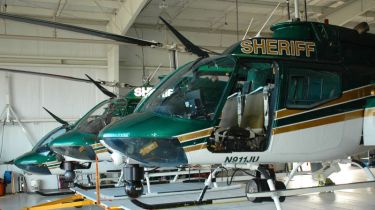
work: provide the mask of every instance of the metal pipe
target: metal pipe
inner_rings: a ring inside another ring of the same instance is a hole
[[[290,10],[290,4],[289,0],[286,1],[287,5],[287,9],[288,19],[289,21],[291,19]]]
[[[299,0],[294,0],[294,4],[295,14],[295,19],[299,19],[300,18],[299,13]]]
[[[176,58],[177,54],[176,56],[177,51],[175,50],[171,50],[172,56],[171,54],[172,58],[172,66],[173,70],[176,70],[177,68],[177,63]]]
[[[95,188],[96,186],[95,192],[96,190],[96,204],[99,206],[101,203],[100,198],[101,200],[100,195],[100,180],[98,161],[98,156],[95,156],[95,174],[96,180],[96,184]]]
[[[307,8],[307,2],[308,1],[304,0],[304,7],[305,13],[304,11],[305,15],[305,21],[308,21]]]
[[[237,41],[239,41],[239,11],[238,4],[238,0],[236,0],[236,29]]]

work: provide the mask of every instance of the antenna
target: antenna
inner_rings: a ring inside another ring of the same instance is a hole
[[[255,37],[260,37],[260,35],[262,31],[269,21],[280,5],[281,3],[280,1],[275,8],[271,13],[269,17],[268,18],[259,31],[256,35]]]
[[[242,39],[243,41],[245,39],[251,26],[254,19],[253,17],[252,17],[249,24],[247,29]]]
[[[148,85],[148,84],[153,78],[160,68],[162,64],[161,62],[158,67],[157,66],[156,70],[153,71],[155,72],[150,73],[145,82],[146,85]]]

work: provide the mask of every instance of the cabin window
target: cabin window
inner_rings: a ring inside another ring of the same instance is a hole
[[[303,70],[299,69],[292,69],[290,73],[289,80],[288,88],[287,105],[288,108],[309,108],[339,97],[341,93],[341,81],[340,77],[337,73],[333,72],[323,71]]]
[[[224,57],[212,57],[200,60],[199,62],[193,65],[188,65],[177,71],[178,72],[164,82],[162,86],[161,86],[152,93],[144,103],[139,112],[153,112],[160,115],[169,116],[179,118],[208,121],[206,120],[213,120],[215,115],[216,110],[219,104],[232,73],[235,68],[236,64],[235,60],[230,56],[226,56]]]
[[[60,136],[66,132],[67,131],[65,127],[63,126],[60,127],[53,130],[42,138],[34,147],[32,150],[32,151],[40,153],[43,152],[51,151],[49,150],[49,146],[48,144],[56,138]]]

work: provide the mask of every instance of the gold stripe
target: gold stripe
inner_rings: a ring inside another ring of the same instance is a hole
[[[108,149],[104,148],[105,149],[96,150],[95,153],[97,154],[101,153],[108,152]]]
[[[104,146],[100,143],[95,143],[97,144],[92,144],[91,147],[95,149],[95,148]]]
[[[214,128],[210,128],[206,129],[190,133],[184,134],[177,136],[178,140],[181,142],[190,141],[188,140],[196,139],[200,137],[202,137],[209,136],[211,133],[213,129]]]
[[[366,110],[365,108],[364,116],[367,117],[375,117],[375,108],[367,108]]]
[[[283,109],[276,112],[276,119],[277,119],[304,112],[308,112],[330,106],[342,103],[356,99],[362,98],[367,96],[374,95],[374,91],[375,85],[369,85],[371,86],[367,86],[352,90],[347,91],[343,93],[343,95],[339,98],[329,102],[310,110],[303,110],[287,109]]]
[[[47,165],[55,164],[59,164],[62,162],[58,161],[53,161],[49,162],[44,163]]]
[[[49,164],[44,164],[49,167],[50,166],[60,165],[62,163],[60,162],[61,163]]]
[[[363,117],[364,113],[363,109],[359,110],[358,110],[351,112],[345,113],[333,116],[330,116],[310,121],[300,123],[278,128],[274,128],[272,131],[273,135],[288,132],[304,129],[323,125],[335,123],[347,120],[349,120]]]
[[[197,145],[185,148],[184,149],[185,152],[190,152],[203,149],[207,148],[207,144],[200,144],[198,145]]]

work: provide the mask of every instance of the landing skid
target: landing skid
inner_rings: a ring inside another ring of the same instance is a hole
[[[296,189],[278,190],[270,192],[249,193],[245,196],[230,197],[222,198],[209,199],[200,201],[195,200],[191,201],[175,202],[168,203],[150,204],[145,203],[135,199],[131,200],[132,203],[137,206],[144,209],[163,209],[183,207],[194,206],[199,206],[224,203],[245,201],[249,198],[280,196],[292,196],[313,193],[333,191],[339,190],[352,189],[364,188],[369,187],[375,187],[375,181],[369,181],[365,182],[359,182],[355,183],[343,184],[333,186],[315,187],[300,188]]]
[[[364,188],[371,187],[375,187],[375,181],[367,181],[363,182],[360,182],[344,184],[335,185],[329,186],[313,187],[299,188],[293,189],[279,190],[267,192],[249,193],[245,196],[253,198],[260,197],[282,196],[292,196],[306,194],[313,193],[326,192],[339,190],[352,189]]]
[[[263,178],[263,185],[268,185],[268,189],[267,192],[258,192],[246,193],[246,196],[231,197],[221,198],[207,199],[203,200],[206,191],[210,185],[215,185],[215,174],[221,169],[218,168],[210,174],[205,183],[205,186],[199,195],[198,199],[189,201],[177,202],[154,204],[148,204],[135,199],[131,200],[132,203],[137,206],[146,209],[158,209],[173,208],[191,206],[197,206],[220,203],[239,201],[242,201],[246,199],[254,201],[255,200],[260,199],[263,201],[273,201],[277,210],[282,210],[281,202],[285,199],[286,196],[292,196],[313,193],[325,192],[348,189],[354,189],[371,187],[375,187],[375,178],[371,171],[366,167],[356,162],[352,162],[349,160],[340,160],[333,163],[351,163],[360,167],[364,170],[367,176],[369,181],[344,184],[327,186],[310,187],[291,189],[283,189],[279,190],[275,188],[275,181],[269,173],[264,167],[258,167],[256,170],[260,172]],[[297,170],[293,170],[286,182],[286,186],[295,174]],[[303,163],[300,163],[296,166],[298,167]]]
[[[357,161],[353,161],[348,159],[343,160],[336,160],[329,163],[332,165],[337,165],[337,167],[339,163],[348,163],[353,164],[363,169],[367,176],[368,181],[364,182],[361,182],[345,184],[327,186],[313,187],[302,188],[281,190],[276,190],[274,186],[275,186],[272,180],[266,177],[270,191],[266,192],[259,192],[247,193],[246,195],[249,200],[258,198],[267,197],[271,197],[275,204],[276,210],[281,210],[280,197],[290,196],[297,195],[312,193],[325,192],[338,190],[363,188],[375,186],[375,177],[371,170],[363,164]],[[285,183],[286,187],[290,181],[294,176],[297,171],[297,168],[301,166],[304,162],[299,162],[289,175]],[[266,173],[259,170],[259,167],[257,170],[261,172],[264,176]]]
[[[141,208],[146,209],[165,209],[182,207],[195,206],[199,206],[213,204],[225,203],[230,202],[234,202],[245,201],[247,197],[243,196],[238,196],[236,197],[219,198],[215,199],[209,199],[202,201],[194,201],[174,202],[170,203],[152,204],[147,204],[140,201],[136,199],[131,200],[132,203]]]

